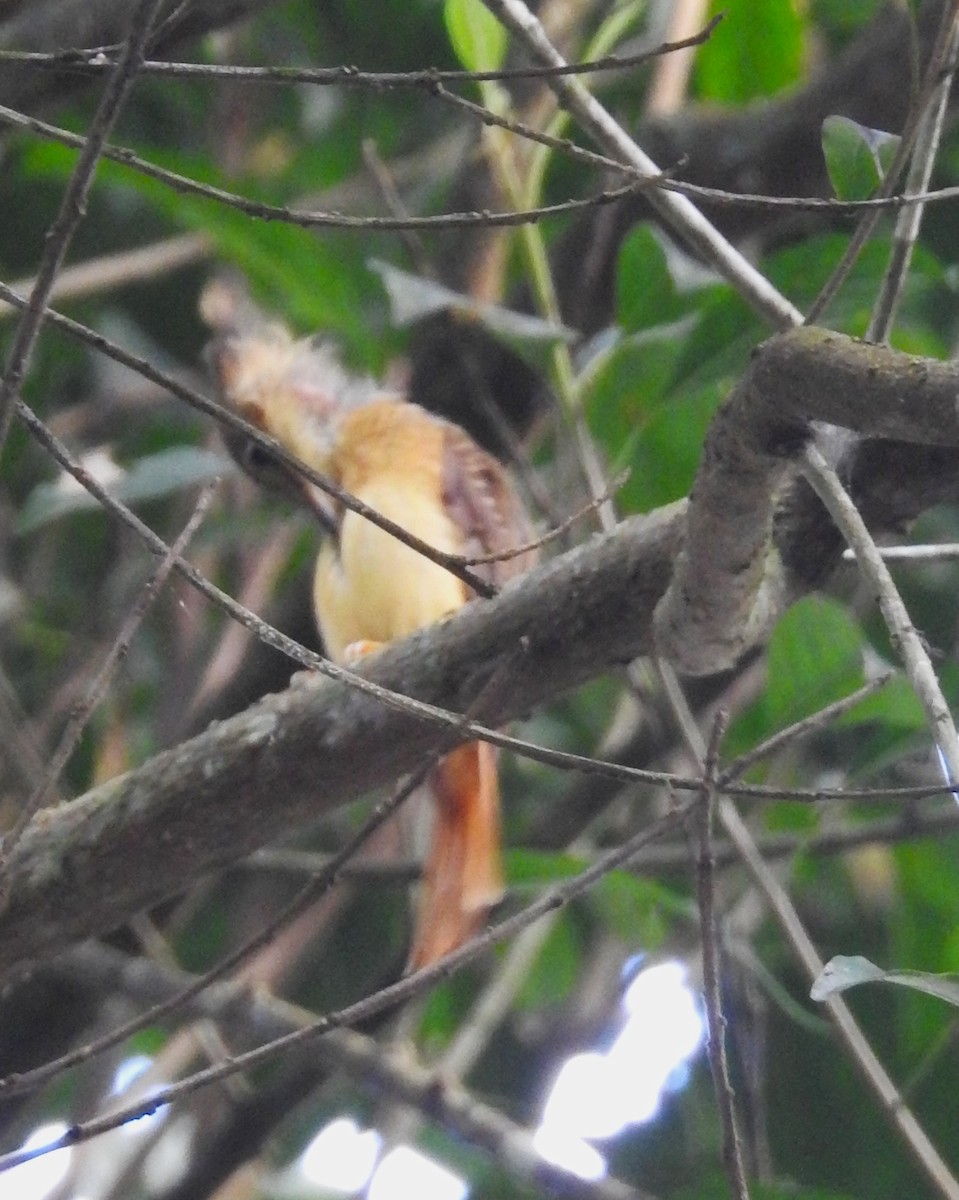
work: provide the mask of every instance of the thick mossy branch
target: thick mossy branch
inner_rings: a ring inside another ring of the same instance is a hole
[[[820,534],[825,531],[821,508],[801,493],[783,498],[815,421],[836,425],[871,439],[894,439],[887,447],[887,463],[915,460],[914,445],[928,458],[930,447],[959,447],[959,366],[908,355],[817,328],[802,328],[772,337],[756,351],[744,375],[712,423],[689,504],[685,542],[669,591],[656,612],[658,649],[685,673],[706,675],[732,666],[749,647],[762,640],[787,603],[817,583],[838,547],[835,535],[826,534],[811,558],[806,530],[805,558],[789,541],[799,530],[799,510]],[[942,499],[955,477],[947,467],[931,500]],[[848,475],[854,474],[858,446],[843,466]],[[905,505],[896,520],[908,520],[920,510]]]
[[[321,679],[314,685],[294,685],[65,806],[40,813],[13,852],[4,881],[10,896],[0,919],[0,975],[28,960],[46,957],[80,939],[113,928],[133,914],[195,883],[198,877],[310,823],[318,817],[417,767],[448,729],[337,682]],[[638,518],[519,579],[494,600],[471,603],[449,620],[385,650],[364,664],[361,673],[385,687],[458,712],[466,711],[498,666],[510,664],[483,707],[484,724],[494,726],[524,714],[565,691],[649,649],[652,612],[667,583],[681,532],[681,505]]]

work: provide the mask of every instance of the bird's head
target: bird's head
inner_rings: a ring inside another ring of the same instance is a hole
[[[333,347],[315,338],[295,339],[283,324],[269,319],[252,303],[244,287],[230,280],[216,279],[205,289],[200,302],[200,313],[215,335],[206,352],[221,403],[318,473],[325,473],[336,441],[338,420],[347,411],[370,400],[379,390],[373,380],[352,376],[343,368]],[[333,514],[328,496],[267,447],[229,428],[222,432],[228,450],[239,466],[259,483],[309,508],[328,526]]]

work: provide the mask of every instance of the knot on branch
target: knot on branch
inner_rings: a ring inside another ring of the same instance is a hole
[[[712,422],[690,499],[683,553],[679,556],[670,587],[656,610],[655,627],[659,652],[687,674],[705,675],[732,667],[747,649],[763,640],[782,611],[805,588],[783,564],[774,544],[777,512],[816,422],[839,426],[870,437],[924,445],[959,445],[959,368],[954,364],[919,358],[822,329],[807,326],[774,336],[756,350],[746,371]]]

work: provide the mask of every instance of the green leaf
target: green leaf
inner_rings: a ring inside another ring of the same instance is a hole
[[[842,200],[868,199],[882,182],[898,148],[900,138],[896,135],[864,126],[844,116],[829,116],[822,123],[822,145],[830,180],[837,197]]]
[[[139,459],[105,490],[128,506],[168,496],[178,491],[236,472],[236,466],[224,454],[189,446],[179,446]],[[37,486],[30,495],[16,524],[15,532],[20,535],[28,534],[51,522],[75,513],[100,509],[100,504],[92,495],[71,481],[65,485],[61,482],[45,483]]]
[[[618,324],[630,332],[661,325],[682,314],[683,304],[677,293],[662,245],[648,225],[639,225],[625,240],[618,256],[616,282],[616,312]]]
[[[410,325],[435,312],[448,312],[461,319],[479,324],[500,341],[512,349],[536,369],[544,369],[550,349],[559,342],[573,342],[577,336],[573,330],[527,314],[496,305],[478,303],[470,297],[423,277],[405,271],[386,262],[372,260],[369,267],[382,279],[389,298],[393,323],[398,326]]]
[[[703,440],[721,396],[719,390],[707,389],[675,397],[675,403],[658,403],[650,414],[644,426],[634,431],[634,440],[625,462],[615,459],[615,470],[628,466],[631,474],[620,494],[624,506],[633,511],[648,511],[681,498],[691,487],[701,456]],[[664,347],[664,355],[671,356],[671,348]]]
[[[770,95],[798,81],[803,67],[805,21],[799,6],[791,0],[768,0],[730,5],[729,0],[714,1],[710,6],[710,16],[723,11],[726,16],[706,44],[697,50],[694,74],[697,95],[700,99],[729,104],[742,103],[758,97]]]
[[[864,681],[862,658],[863,634],[842,606],[824,597],[811,596],[794,605],[778,623],[770,641],[768,655],[767,710],[772,728],[780,728],[809,715],[861,686]]]
[[[936,974],[912,971],[885,971],[863,956],[836,956],[828,962],[811,987],[810,997],[820,1003],[833,995],[864,983],[877,982],[900,985],[938,998],[959,1008],[959,974]]]
[[[643,467],[644,441],[657,415],[671,404],[673,396],[670,390],[684,330],[677,324],[645,330],[618,338],[587,365],[586,411],[591,432],[603,448],[610,465],[610,475],[628,467],[631,474],[617,494],[617,503],[629,511],[652,507],[659,501],[655,480]],[[700,445],[696,442],[689,461],[694,467]]]
[[[839,719],[834,727],[838,730],[857,729],[857,736],[851,746],[850,773],[854,775],[866,770],[873,772],[895,761],[904,751],[910,742],[919,737],[925,744],[928,737],[925,714],[914,690],[904,675],[897,675],[879,692],[867,698]]]
[[[446,0],[444,7],[444,19],[449,38],[460,61],[466,69],[473,71],[498,70],[503,64],[507,47],[507,34],[505,29],[480,0]]]
[[[574,931],[574,925],[567,915],[555,921],[537,958],[527,973],[522,987],[517,996],[516,1005],[518,1009],[528,1011],[553,1007],[568,997],[576,983],[581,962],[580,947]]]
[[[662,885],[622,870],[616,870],[605,876],[590,895],[590,902],[600,910],[604,919],[618,936],[628,945],[650,951],[657,949],[666,936],[666,914],[681,915],[685,920],[690,917],[689,903]]]
[[[582,858],[569,853],[541,851],[526,848],[508,850],[505,854],[506,873],[510,885],[520,887],[540,887],[574,876],[586,868],[587,862]]]

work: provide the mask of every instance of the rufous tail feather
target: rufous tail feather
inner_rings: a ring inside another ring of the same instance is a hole
[[[480,741],[460,747],[442,760],[430,778],[435,808],[434,827],[424,873],[409,964],[411,970],[423,968],[453,950],[479,931],[485,922],[489,909],[503,897],[504,885],[501,861],[499,796],[495,747]]]

